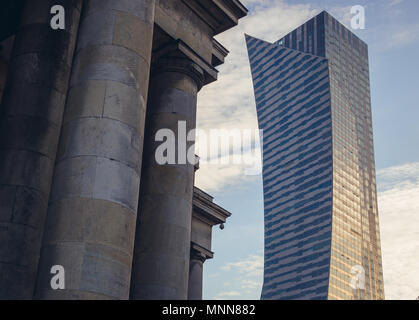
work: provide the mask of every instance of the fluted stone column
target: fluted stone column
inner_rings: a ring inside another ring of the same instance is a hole
[[[82,17],[78,41],[55,170],[42,250],[35,298],[44,299],[128,299],[138,200],[148,82],[153,33],[155,0],[86,0]],[[50,270],[52,265],[62,265],[65,270],[65,290],[52,290],[50,286],[51,275]]]
[[[186,58],[174,57],[164,57],[155,61],[152,75],[147,117],[147,124],[140,195],[139,216],[137,227],[131,286],[131,299],[187,299],[190,246],[191,219],[194,171],[194,163],[179,164],[178,159],[179,154],[176,152],[176,164],[159,165],[156,161],[155,156],[156,149],[162,142],[155,142],[155,135],[159,129],[170,129],[176,135],[176,150],[179,150],[178,137],[184,142],[185,137],[178,135],[178,121],[186,121],[186,127],[187,133],[196,127],[196,113],[197,93],[202,86],[203,72],[199,66]],[[185,151],[182,147],[181,158],[186,156]],[[188,141],[186,151],[193,143]]]
[[[188,300],[202,300],[203,284],[203,265],[206,259],[205,255],[199,251],[192,249],[191,248],[190,266],[189,271],[188,294]]]
[[[0,299],[32,299],[34,290],[44,224],[61,126],[62,119],[79,22],[82,0],[39,0],[26,2],[13,48],[4,95],[0,109]],[[50,25],[52,16],[50,12],[53,5],[62,5],[65,10],[65,30],[53,30]]]

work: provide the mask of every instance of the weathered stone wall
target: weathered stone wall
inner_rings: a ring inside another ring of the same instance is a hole
[[[27,1],[23,12],[20,26],[16,35],[0,111],[0,295],[0,299],[31,299],[34,289],[42,236],[57,148],[61,128],[61,124],[80,16],[81,1],[61,0],[54,1],[46,0]],[[53,31],[50,26],[50,11],[53,4],[61,4],[66,8],[67,30]]]
[[[193,217],[192,220],[191,237],[191,241],[198,244],[203,247],[208,249],[209,250],[211,249],[212,235],[212,225],[209,224],[199,219]]]

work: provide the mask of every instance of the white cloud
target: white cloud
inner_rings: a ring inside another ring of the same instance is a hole
[[[411,300],[419,296],[419,278],[418,274],[419,270],[419,163],[406,164],[406,165],[388,168],[377,172],[378,186],[379,190],[378,197],[383,261],[384,283],[386,299],[406,299]]]
[[[241,286],[242,289],[256,289],[260,287],[260,283],[259,282],[255,280],[246,279],[242,281]],[[248,291],[246,292],[250,292],[252,291]]]
[[[261,290],[263,279],[263,257],[259,255],[252,255],[245,259],[233,262],[229,262],[220,268],[220,274],[228,277],[229,281],[225,283],[226,286],[228,282],[229,292],[222,291],[215,295],[214,299],[229,299],[227,298],[256,300],[260,299]]]
[[[386,48],[389,49],[397,47],[404,46],[414,43],[419,39],[419,23],[414,25],[410,25],[394,26],[390,31],[388,35],[385,43],[387,44]]]
[[[225,266],[221,267],[222,270],[227,271],[234,269],[240,274],[245,274],[246,276],[253,277],[258,277],[262,275],[263,273],[263,261],[264,261],[262,256],[253,255],[248,258],[248,259],[235,262],[231,262],[226,264]]]
[[[352,5],[351,6],[337,7],[330,9],[330,14],[332,15],[343,24],[348,28],[353,31],[351,28],[351,21],[354,15],[351,13]]]
[[[419,176],[419,162],[415,163],[410,163],[399,166],[391,167],[383,169],[377,171],[377,177],[379,180],[379,187],[380,191],[386,191],[390,189],[394,189],[396,187],[400,188],[407,183],[410,184],[415,184]]]
[[[257,174],[262,173],[261,162],[261,155],[260,150],[256,149],[255,150],[246,152],[242,154],[242,163],[236,165],[232,163],[232,157],[227,157],[228,164],[222,164],[223,158],[219,158],[218,164],[209,162],[208,163],[200,164],[200,168],[196,177],[195,184],[208,192],[212,192],[219,191],[231,186],[236,186],[248,182],[254,181],[258,178]],[[254,171],[256,174],[251,173]],[[251,174],[247,174],[249,171]]]
[[[229,297],[237,297],[241,295],[240,292],[234,291],[229,291],[225,292],[222,292],[217,295],[215,299],[217,300],[220,299],[225,299]]]
[[[385,52],[397,48],[408,46],[417,43],[419,36],[419,25],[416,20],[409,19],[409,13],[412,9],[408,7],[412,5],[401,0],[388,0],[384,5],[376,3],[377,4],[372,4],[367,13],[367,30],[366,30],[360,34],[362,38],[366,37],[370,48],[372,52],[376,51],[378,53]],[[374,21],[374,23],[369,23],[370,19]]]
[[[403,0],[390,0],[389,5],[388,3],[389,7],[391,7],[396,6],[402,3]]]

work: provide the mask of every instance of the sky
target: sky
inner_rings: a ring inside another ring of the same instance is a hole
[[[419,69],[419,1],[415,0],[322,0],[311,1],[303,0],[241,0],[249,10],[248,16],[240,21],[239,26],[215,37],[231,51],[223,66],[219,66],[219,80],[203,88],[198,97],[198,128],[207,131],[213,129],[257,129],[256,110],[250,71],[244,37],[244,33],[271,42],[277,40],[323,10],[326,10],[343,23],[350,27],[351,7],[355,5],[364,5],[366,12],[366,29],[353,31],[369,45],[371,88],[375,153],[385,292],[386,299],[403,299],[412,300],[419,296],[419,193],[419,80],[417,76]],[[212,249],[215,253],[214,258],[204,263],[204,299],[260,299],[263,274],[263,190],[261,175],[245,175],[243,165],[202,164],[196,176],[196,185],[214,196],[214,201],[232,213],[223,230],[214,227]]]

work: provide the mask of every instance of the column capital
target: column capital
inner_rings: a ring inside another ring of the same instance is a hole
[[[193,77],[194,80],[198,81],[199,89],[203,86],[213,82],[217,80],[218,71],[212,65],[208,63],[198,54],[184,42],[179,39],[170,42],[153,52],[152,61],[152,73],[156,74],[156,72],[167,71],[182,72]]]
[[[186,75],[193,79],[196,84],[199,92],[199,90],[203,87],[205,78],[203,69],[197,64],[193,61],[185,57],[178,56],[172,55],[166,55],[158,58],[153,61],[151,73],[154,75],[164,72],[172,72],[181,73]]]
[[[214,254],[213,252],[193,242],[191,242],[191,246],[190,259],[193,260],[199,261],[203,263],[208,259],[212,259]]]

